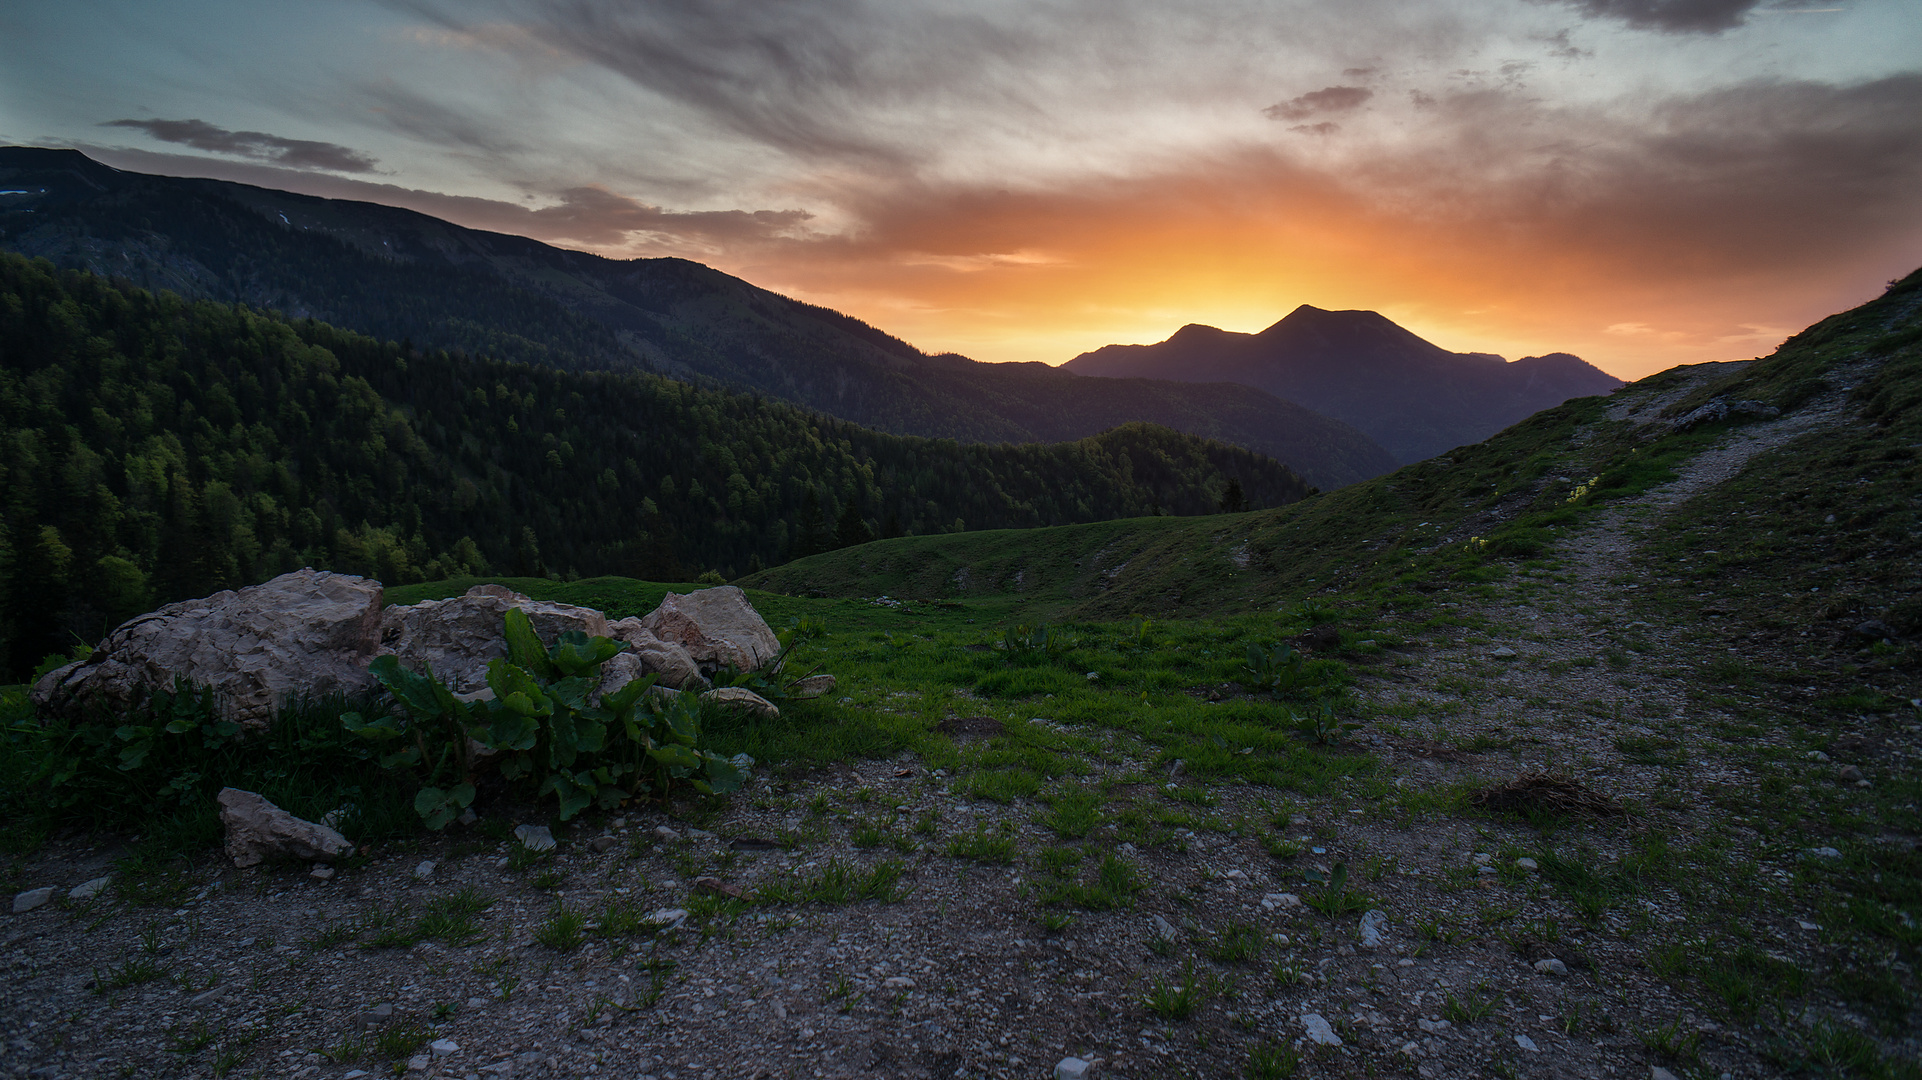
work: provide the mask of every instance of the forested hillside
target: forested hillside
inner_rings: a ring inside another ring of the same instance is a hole
[[[394,584],[488,570],[526,575],[615,573],[671,581],[714,569],[727,576],[880,535],[1048,525],[1159,513],[1208,514],[1239,492],[1253,506],[1274,506],[1306,495],[1308,482],[1267,457],[1138,424],[1069,444],[985,446],[885,435],[756,396],[713,391],[641,373],[580,372],[400,346],[309,321],[146,290],[0,254],[0,484],[7,524],[0,536],[0,662],[18,676],[48,652],[87,640],[152,605],[257,581],[301,565],[370,574]]]
[[[932,355],[845,314],[790,299],[698,263],[672,258],[618,260],[553,247],[527,238],[466,228],[416,212],[368,203],[319,198],[219,181],[153,176],[110,169],[74,151],[13,147],[0,152],[0,247],[193,298],[241,302],[397,341],[573,369],[646,370],[772,396],[881,431],[978,443],[1067,441],[1140,420],[1240,446],[1287,463],[1316,485],[1330,489],[1391,470],[1396,459],[1356,428],[1251,387],[1133,379],[1085,379],[1042,364],[990,364],[955,355]]]

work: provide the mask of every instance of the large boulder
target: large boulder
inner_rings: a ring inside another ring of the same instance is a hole
[[[126,622],[109,634],[87,660],[51,671],[33,686],[31,699],[42,712],[82,719],[91,714],[118,714],[143,701],[154,689],[171,687],[176,674],[216,690],[225,717],[248,726],[265,726],[288,696],[367,691],[375,685],[365,669],[380,645],[383,589],[379,581],[303,568],[251,587],[169,605]]]
[[[307,862],[332,860],[350,853],[353,844],[333,828],[294,816],[257,793],[229,787],[218,793],[222,822],[226,830],[225,849],[237,868],[251,867],[271,857],[289,858]]]
[[[695,660],[686,649],[676,642],[663,641],[644,626],[641,618],[629,617],[610,624],[610,635],[625,644],[628,650],[618,658],[634,656],[643,672],[657,674],[659,683],[678,689],[705,689],[710,685]]]
[[[722,586],[683,594],[668,593],[657,609],[640,620],[640,627],[662,641],[681,646],[705,672],[730,665],[744,672],[758,669],[778,656],[781,646],[770,627],[747,601],[741,588]]]
[[[418,671],[429,670],[456,693],[466,695],[485,689],[488,661],[508,655],[504,635],[504,613],[515,607],[524,611],[543,642],[551,646],[565,631],[574,630],[590,636],[611,636],[608,620],[596,609],[534,600],[501,585],[476,585],[461,597],[388,608],[381,620],[381,643],[407,668]]]

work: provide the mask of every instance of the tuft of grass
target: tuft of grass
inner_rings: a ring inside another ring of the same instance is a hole
[[[1196,972],[1191,961],[1173,981],[1156,976],[1140,999],[1142,1005],[1155,1015],[1167,1020],[1187,1020],[1217,990],[1213,979]]]
[[[1100,823],[1099,798],[1091,793],[1074,793],[1055,797],[1047,813],[1040,817],[1039,823],[1067,839],[1080,839],[1085,837]]]
[[[1005,834],[994,834],[983,825],[968,833],[958,834],[951,838],[946,846],[946,853],[949,857],[970,859],[982,862],[1005,865],[1013,863],[1015,855],[1015,846],[1013,838]]]
[[[543,946],[558,951],[571,951],[583,944],[586,916],[580,912],[569,909],[562,903],[557,901],[546,919],[535,931],[535,940]]]
[[[1246,1080],[1285,1080],[1296,1075],[1301,1063],[1300,1055],[1292,1046],[1265,1041],[1250,1048],[1248,1061],[1244,1071]]]
[[[753,902],[763,904],[801,904],[814,903],[834,905],[870,901],[892,904],[906,897],[908,890],[901,884],[907,865],[898,861],[883,861],[864,871],[855,865],[831,859],[826,866],[813,876],[762,885],[752,895]]]
[[[1037,885],[1037,901],[1043,906],[1072,906],[1094,911],[1114,910],[1131,906],[1141,886],[1137,869],[1129,862],[1116,856],[1105,856],[1097,870],[1093,881],[1051,880]]]
[[[1267,938],[1261,929],[1251,924],[1243,923],[1233,923],[1225,927],[1215,939],[1208,944],[1207,953],[1210,959],[1223,963],[1237,963],[1253,961],[1258,958],[1267,944]]]

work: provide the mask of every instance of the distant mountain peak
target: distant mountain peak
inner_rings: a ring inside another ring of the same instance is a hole
[[[1156,345],[1111,346],[1081,355],[1063,366],[1079,375],[1241,383],[1354,425],[1407,463],[1479,441],[1526,416],[1570,398],[1609,392],[1621,383],[1571,354],[1557,353],[1510,363],[1495,354],[1450,352],[1371,310],[1327,310],[1303,303],[1257,335],[1236,334],[1191,324]]]

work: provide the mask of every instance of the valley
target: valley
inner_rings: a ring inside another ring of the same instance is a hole
[[[741,582],[771,624],[819,617],[829,629],[793,661],[838,676],[835,696],[787,705],[780,721],[713,722],[714,749],[754,755],[760,777],[728,800],[629,806],[555,827],[559,849],[535,854],[511,837],[542,808],[484,803],[475,826],[432,837],[396,824],[365,834],[366,856],[325,882],[295,864],[238,873],[216,856],[194,816],[91,831],[8,804],[10,889],[116,878],[98,897],[14,915],[5,940],[8,1045],[44,1075],[349,1075],[350,1069],[450,1076],[1035,1076],[1074,1056],[1095,1076],[1915,1076],[1922,863],[1915,763],[1922,736],[1917,631],[1922,274],[1876,300],[1810,328],[1765,361],[1677,369],[1542,413],[1476,446],[1275,510],[891,539],[806,557]],[[629,615],[650,609],[669,586],[605,578],[500,580],[527,593]],[[463,592],[463,578],[390,590],[390,604]],[[31,731],[15,712],[7,768],[18,778]],[[320,788],[298,809],[318,815],[340,794]]]

